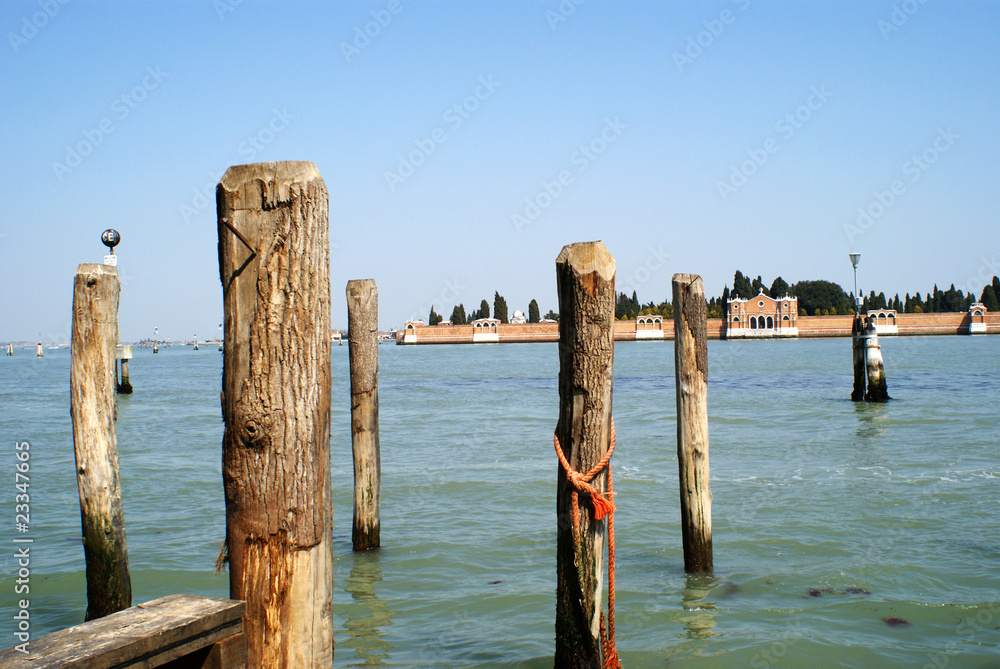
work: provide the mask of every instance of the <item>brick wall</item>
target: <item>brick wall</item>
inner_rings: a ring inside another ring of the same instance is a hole
[[[897,314],[898,335],[942,335],[965,334],[969,332],[970,315],[962,313]],[[839,316],[803,316],[798,318],[797,324],[800,337],[837,337],[850,336],[853,316],[849,315]],[[558,323],[536,323],[532,324],[502,324],[498,326],[499,341],[503,343],[530,342],[558,342]],[[473,343],[473,326],[445,325],[430,326],[424,325],[413,329],[419,344]],[[615,341],[635,341],[636,325],[634,321],[615,321]],[[707,327],[708,339],[724,339],[725,327],[724,319],[708,319]],[[1000,334],[1000,313],[988,313],[986,317],[987,332]],[[662,323],[663,339],[672,340],[674,336],[674,319],[664,319]],[[401,341],[404,334],[400,329],[397,333],[397,344]]]

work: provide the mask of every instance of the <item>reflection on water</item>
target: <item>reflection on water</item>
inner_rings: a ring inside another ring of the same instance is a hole
[[[382,571],[377,552],[353,553],[353,565],[344,590],[351,594],[353,600],[347,608],[347,619],[344,624],[347,632],[347,638],[343,645],[356,651],[357,656],[348,666],[384,666],[392,648],[384,638],[384,628],[392,624],[392,610],[376,595],[376,585],[382,581]]]
[[[889,417],[888,408],[886,403],[854,402],[853,406],[858,422],[856,430],[857,437],[861,445],[869,445],[885,436],[885,429]]]
[[[716,624],[715,617],[715,604],[706,599],[715,586],[719,584],[719,579],[710,574],[687,574],[685,586],[681,593],[682,598],[680,603],[684,613],[681,619],[685,628],[684,636],[689,639],[703,639],[718,635],[712,631]]]

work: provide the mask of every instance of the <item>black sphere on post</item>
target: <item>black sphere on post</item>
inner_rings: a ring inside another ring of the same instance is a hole
[[[109,254],[114,255],[114,247],[120,243],[120,236],[119,232],[113,229],[107,229],[102,234],[102,241],[109,249]]]

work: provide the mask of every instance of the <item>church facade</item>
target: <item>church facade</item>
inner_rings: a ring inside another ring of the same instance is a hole
[[[748,299],[734,298],[729,300],[726,333],[726,337],[734,339],[746,338],[798,337],[798,307],[797,298],[788,296],[776,299],[770,297],[761,291],[757,296]]]

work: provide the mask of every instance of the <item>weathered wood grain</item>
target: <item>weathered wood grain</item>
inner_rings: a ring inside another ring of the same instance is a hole
[[[168,666],[173,662],[178,666],[204,666],[177,659],[220,642],[226,649],[226,659],[231,663],[220,666],[226,669],[239,669],[241,630],[245,606],[243,602],[185,595],[171,595],[50,634],[30,642],[28,656],[9,648],[0,652],[0,669],[103,669],[122,667],[138,668]]]
[[[571,467],[581,473],[586,472],[601,460],[609,447],[612,409],[612,377],[614,344],[615,262],[601,241],[565,245],[555,262],[559,306],[559,388],[560,406],[556,434]],[[557,479],[557,582],[555,666],[598,668],[601,662],[600,623],[607,519],[594,520],[588,509],[589,500],[581,494],[579,542],[574,536],[572,513],[572,489],[560,464]],[[604,470],[591,481],[591,485],[603,492],[607,490],[607,474]]]
[[[247,601],[246,629],[249,667],[330,667],[333,658],[331,525],[329,455],[331,384],[328,192],[317,168],[310,162],[279,162],[234,166],[227,171],[217,188],[219,263],[224,299],[224,349],[222,411],[225,423],[223,465],[231,597]]]
[[[351,387],[351,422],[354,471],[354,507],[352,537],[353,549],[357,551],[378,548],[380,544],[380,488],[381,476],[379,432],[378,367],[378,302],[377,287],[374,279],[350,280],[346,288],[348,312],[348,335]]]
[[[119,279],[115,267],[95,264],[81,264],[74,278],[70,384],[70,397],[76,468],[86,569],[88,601],[86,620],[91,620],[131,607],[131,588],[119,476],[119,462],[115,423],[117,416],[116,384],[118,328]]]
[[[707,395],[707,315],[703,284],[701,276],[690,274],[675,274],[672,281],[675,330],[675,364],[678,466],[679,470],[681,519],[685,572],[712,572],[713,566],[711,504],[712,500],[709,482],[709,445]]]

